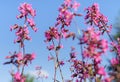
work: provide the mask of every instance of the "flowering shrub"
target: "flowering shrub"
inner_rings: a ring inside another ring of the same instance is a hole
[[[85,24],[88,25],[88,28],[84,30],[81,30],[81,34],[77,37],[76,33],[72,32],[69,28],[73,22],[74,17],[83,17],[82,14],[78,13],[77,11],[80,5],[80,3],[75,0],[64,0],[63,5],[62,3],[58,10],[60,12],[59,13],[56,19],[56,21],[54,25],[49,27],[49,29],[45,31],[44,36],[45,34],[45,38],[44,42],[45,42],[47,46],[46,47],[50,53],[50,55],[48,55],[48,61],[54,60],[54,72],[53,81],[55,82],[59,82],[57,76],[57,71],[59,71],[62,82],[85,82],[89,80],[91,82],[112,82],[112,80],[117,79],[120,81],[120,68],[119,64],[120,60],[120,40],[118,37],[118,42],[115,42],[112,38],[110,34],[112,27],[112,25],[110,25],[109,26],[107,17],[102,14],[99,9],[99,4],[95,3],[91,6],[85,9],[86,14],[84,18],[85,20]],[[34,21],[34,17],[36,16],[36,11],[32,8],[32,4],[24,3],[20,5],[19,10],[20,14],[15,18],[19,19],[23,19],[24,20],[24,24],[23,26],[16,24],[10,27],[10,31],[15,31],[16,38],[13,43],[18,43],[19,45],[19,50],[12,53],[10,51],[10,55],[6,56],[7,57],[5,58],[10,60],[4,63],[5,64],[12,64],[16,67],[16,71],[14,72],[10,72],[13,79],[13,82],[25,82],[26,78],[24,74],[24,70],[26,66],[27,66],[35,59],[36,55],[35,53],[26,53],[25,48],[25,41],[28,41],[32,39],[29,34],[29,26],[34,32],[38,32],[37,31],[36,25]],[[73,42],[76,38],[78,39],[80,48],[81,48],[80,55],[76,52],[76,48],[71,46],[71,50],[69,55],[69,59],[67,60],[70,64],[71,79],[67,80],[65,79],[63,74],[62,72],[62,68],[66,63],[65,61],[60,58],[60,50],[64,49],[64,44],[63,46],[62,40],[65,40],[71,38],[72,38]],[[111,67],[112,65],[113,70],[114,71],[106,73],[106,66],[102,66],[103,58],[102,58],[108,51],[111,52],[115,52],[116,54],[116,58],[112,58],[110,61]],[[48,76],[43,75],[41,76],[42,72],[41,71],[41,67],[35,67],[38,72],[38,78],[48,78]],[[107,34],[111,41],[110,42],[106,39],[102,37],[105,33]],[[81,56],[81,59],[78,58],[78,56]],[[111,46],[111,48],[108,47]]]
[[[96,82],[110,82],[114,79],[112,77],[112,79],[108,77],[108,73],[105,70],[105,66],[102,66],[101,64],[103,60],[102,57],[107,51],[112,51],[108,49],[109,42],[101,36],[105,35],[104,34],[106,32],[111,41],[113,48],[112,52],[113,51],[115,50],[118,55],[119,56],[119,46],[115,43],[110,35],[111,29],[112,29],[112,25],[108,25],[108,21],[107,17],[102,14],[99,9],[99,5],[96,3],[95,3],[87,8],[85,8],[85,10],[86,14],[84,18],[85,20],[85,24],[89,25],[90,26],[86,29],[88,30],[82,30],[83,35],[82,33],[79,37],[81,38],[78,38],[80,43],[79,43],[81,47],[81,53],[82,59],[78,59],[75,50],[76,49],[72,47],[69,61],[71,65],[70,70],[72,74],[71,76],[71,80],[66,81],[69,82],[73,82],[71,81],[79,82],[83,82],[89,79],[91,82],[95,81]],[[48,31],[45,32],[45,36],[46,38],[45,42],[51,44],[46,48],[50,51],[55,51],[55,57],[53,54],[50,56],[48,56],[48,60],[54,60],[55,63],[54,82],[57,80],[56,75],[57,68],[59,68],[61,74],[62,82],[64,82],[65,81],[63,76],[62,73],[60,61],[58,56],[59,52],[59,50],[63,48],[62,46],[61,48],[62,42],[61,40],[65,38],[69,38],[72,37],[73,39],[77,37],[75,33],[74,32],[70,32],[69,28],[66,28],[70,26],[74,17],[79,16],[83,16],[73,11],[76,11],[80,5],[81,4],[74,0],[64,0],[64,2],[59,9],[59,14],[57,18],[57,22],[54,26],[50,27]],[[113,58],[111,61],[112,66],[120,64],[119,63],[119,57],[117,58]]]

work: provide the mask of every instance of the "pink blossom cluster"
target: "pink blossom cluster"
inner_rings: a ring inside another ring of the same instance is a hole
[[[115,51],[116,53],[116,58],[112,58],[110,61],[112,66],[114,66],[114,67],[118,65],[119,63],[120,57],[119,59],[120,55],[120,38],[117,38],[117,42],[111,42],[112,47],[111,52]]]
[[[30,54],[28,54],[22,55],[24,54],[20,52],[16,53],[16,51],[12,56],[12,54],[8,56],[6,56],[6,59],[10,59],[10,61],[3,63],[6,64],[12,64],[16,66],[17,67],[18,67],[22,65],[27,65],[29,61],[31,64],[31,61],[35,59],[36,55],[34,53]]]
[[[89,77],[89,71],[88,73],[89,68],[88,70],[89,63],[88,65],[87,63],[77,59],[77,52],[76,52],[74,47],[71,47],[70,58],[69,62],[71,63],[70,72],[71,70],[72,74],[71,76],[74,80],[75,79],[77,80],[74,82],[82,82],[83,79],[84,81],[84,79]],[[83,66],[84,66],[84,67],[83,68]]]
[[[77,10],[80,5],[78,2],[77,2],[73,0],[65,0],[64,2],[59,9],[59,14],[57,18],[57,22],[54,26],[49,28],[49,30],[45,32],[45,36],[46,38],[45,42],[52,42],[53,40],[57,40],[58,41],[62,39],[62,38],[66,38],[73,37],[74,40],[75,34],[74,33],[69,31],[69,30],[65,28],[65,26],[69,26],[74,16],[80,16],[80,14],[75,13],[70,10],[73,9]],[[55,49],[55,45],[53,44],[49,45],[51,46],[47,46],[48,50],[52,50]],[[61,46],[60,44],[56,47],[57,49],[62,48],[62,44]],[[75,2],[73,3],[72,4],[73,1]]]
[[[25,18],[25,22],[28,23],[27,28],[29,24],[29,26],[36,32],[37,30],[36,25],[33,19],[36,15],[36,11],[33,9],[31,4],[24,3],[22,4],[21,4],[20,8],[19,6],[20,15],[17,16],[17,18],[23,18],[24,17]],[[28,18],[31,16],[32,16],[32,18]],[[30,15],[30,16],[29,17],[29,15]]]
[[[12,30],[16,30],[16,32],[17,40],[16,38],[14,42],[17,43],[15,42],[20,43],[21,47],[23,47],[24,46],[23,41],[26,40],[31,40],[31,36],[30,38],[29,33],[28,27],[30,26],[36,33],[37,30],[36,25],[33,19],[33,18],[36,14],[35,10],[32,8],[31,4],[24,3],[20,5],[22,6],[19,7],[19,10],[21,14],[18,16],[17,17],[17,18],[21,18],[21,20],[24,16],[25,19],[24,26],[19,26],[18,24],[14,24],[14,25],[10,27],[11,32]],[[30,17],[29,14],[33,17],[32,18],[28,18]]]
[[[13,73],[14,82],[25,82],[25,79],[27,79],[18,72],[14,74]]]
[[[62,27],[66,26],[70,26],[72,19],[76,16],[81,16],[81,15],[74,12],[75,11],[72,12],[71,10],[77,10],[80,5],[79,3],[74,0],[65,0],[64,2],[59,9],[59,14],[57,18],[57,22],[55,26],[62,25]],[[73,1],[74,1],[74,2],[73,3]]]
[[[117,52],[118,58],[120,55],[120,38],[117,38],[117,42],[111,42],[111,44],[113,47],[114,48],[110,51],[114,51]]]
[[[89,62],[85,61],[85,58],[87,59],[89,56],[84,58],[84,61],[82,60],[77,59],[76,53],[73,49],[70,54],[70,58],[69,63],[70,61],[71,65],[70,69],[72,73],[72,76],[71,77],[77,81],[75,82],[81,82],[85,81],[85,79],[89,78],[93,78],[93,79],[97,77],[98,76],[105,76],[106,77],[106,75],[105,68],[102,66],[100,66],[101,60],[100,56],[96,57],[95,55],[96,58],[95,59],[93,55],[93,59],[92,57],[90,58],[89,58]],[[90,62],[90,61],[91,59],[93,62],[94,63]],[[103,81],[107,79],[106,78],[105,77]],[[99,59],[100,57],[100,61]],[[108,82],[110,82],[109,80]]]
[[[46,42],[49,42],[53,39],[59,39],[60,35],[58,31],[58,28],[52,27],[50,27],[48,31],[45,32]]]
[[[35,15],[36,17],[36,11],[33,9],[31,4],[24,3],[22,4],[21,4],[20,8],[19,6],[20,15],[17,16],[17,18],[21,18],[25,17],[30,14],[30,15],[34,17]]]
[[[82,40],[82,43],[80,44],[86,44],[85,49],[83,52],[83,56],[86,57],[95,58],[96,60],[94,61],[99,62],[100,62],[101,58],[98,57],[102,56],[100,55],[106,52],[108,48],[108,44],[107,40],[103,39],[100,39],[100,37],[101,33],[98,31],[94,31],[96,30],[92,27],[90,27],[86,30],[88,31],[83,31],[83,36],[81,40]],[[98,59],[100,60],[97,60]]]
[[[70,25],[72,21],[75,16],[81,16],[81,14],[77,14],[75,11],[77,10],[80,5],[77,1],[73,0],[64,0],[64,3],[61,5],[59,9],[58,8],[59,13],[58,17],[57,17],[55,25],[49,28],[50,29],[46,31],[45,34],[46,40],[44,41],[48,44],[47,49],[52,52],[55,52],[55,56],[50,53],[49,57],[48,55],[48,60],[54,60],[55,64],[55,69],[56,71],[58,67],[59,68],[61,75],[62,81],[64,81],[64,79],[62,75],[61,69],[61,65],[62,66],[64,65],[64,61],[59,59],[58,53],[59,55],[59,50],[63,48],[62,41],[62,39],[67,39],[71,37],[74,39],[75,37],[75,33],[71,32],[67,29],[65,27],[71,26]],[[56,74],[54,77],[54,82],[55,82],[56,78]]]
[[[50,27],[48,31],[45,32],[45,36],[46,38],[45,42],[50,42],[54,39],[58,40],[62,38],[66,38],[73,37],[75,36],[73,32],[68,32],[70,31],[64,28],[61,28],[60,32],[57,27]],[[47,48],[49,49],[50,48],[51,49],[52,48],[53,50],[54,46],[53,45],[49,45],[51,46]]]
[[[93,80],[94,79],[96,80],[97,77],[104,77],[103,80],[101,78],[100,80],[104,82],[110,82],[109,78],[108,80],[107,78],[107,74],[105,70],[105,67],[103,66],[101,66],[102,60],[102,58],[101,58],[104,53],[105,55],[105,53],[108,49],[108,41],[106,39],[102,39],[101,35],[102,36],[105,30],[107,33],[109,29],[110,32],[111,27],[108,27],[107,22],[108,24],[108,21],[106,17],[102,14],[100,13],[99,8],[97,4],[93,4],[93,5],[85,9],[87,11],[87,15],[85,16],[85,20],[87,21],[86,23],[90,25],[88,29],[86,30],[87,31],[83,30],[83,34],[81,38],[80,36],[80,46],[82,46],[81,49],[82,60],[77,60],[79,59],[75,56],[75,52],[73,52],[73,49],[70,55],[70,60],[72,72],[72,75],[73,79],[76,78],[76,82],[81,82],[86,80],[84,79],[88,79],[88,78]],[[99,27],[99,30],[96,30],[98,29],[94,27]],[[112,60],[112,62],[116,61],[117,60]]]
[[[5,64],[12,64],[16,66],[18,70],[16,73],[11,72],[11,74],[14,80],[12,81],[17,82],[25,82],[25,78],[26,79],[24,75],[21,73],[19,71],[20,66],[25,66],[26,65],[27,67],[29,61],[31,64],[31,61],[35,59],[35,54],[34,53],[30,54],[25,54],[24,56],[21,52],[17,53],[16,52],[12,55],[8,56],[5,56],[7,57],[5,58],[10,60],[4,63]]]
[[[16,33],[17,39],[14,40],[15,43],[20,43],[20,46],[23,47],[24,46],[23,41],[26,40],[31,40],[31,37],[29,35],[29,31],[27,26],[25,24],[23,27],[19,26],[16,24],[10,28],[12,29],[10,30],[16,30]]]
[[[15,34],[17,37],[14,42],[20,44],[19,48],[19,52],[16,52],[16,50],[13,54],[9,53],[12,54],[8,56],[5,58],[10,60],[4,63],[5,64],[12,64],[16,66],[17,70],[17,72],[15,73],[11,73],[12,77],[13,77],[13,81],[16,82],[25,82],[26,77],[25,77],[23,73],[24,73],[24,69],[26,65],[27,66],[30,61],[31,64],[32,60],[34,60],[36,56],[35,53],[26,53],[25,50],[25,40],[31,40],[31,36],[30,38],[29,33],[28,27],[30,27],[36,32],[37,30],[36,25],[33,19],[36,15],[36,13],[34,9],[32,8],[31,4],[26,3],[22,3],[24,4],[21,4],[20,8],[19,6],[20,15],[17,16],[17,19],[21,18],[20,19],[24,18],[24,22],[25,21],[23,26],[21,26],[17,24],[15,24],[12,26],[10,28],[11,31],[14,30],[16,31]]]
[[[111,24],[109,27],[108,23],[107,25],[108,21],[107,17],[106,17],[100,12],[99,7],[97,3],[94,3],[93,5],[85,9],[86,13],[87,13],[85,17],[86,23],[87,24],[93,25],[99,27],[99,30],[103,32],[104,34],[104,31],[110,32],[112,27]]]

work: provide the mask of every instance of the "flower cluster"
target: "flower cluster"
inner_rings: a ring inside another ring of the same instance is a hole
[[[93,5],[85,9],[86,13],[87,13],[85,17],[86,23],[87,24],[94,25],[100,28],[98,29],[104,33],[104,31],[110,32],[112,27],[111,24],[109,27],[107,23],[109,22],[108,21],[107,17],[106,17],[99,11],[99,7],[98,4],[94,3]]]
[[[92,27],[90,27],[90,29],[89,27],[87,31],[83,31],[83,36],[81,40],[82,40],[81,43],[82,44],[86,44],[85,49],[83,52],[83,56],[86,57],[95,58],[97,63],[98,60],[96,59],[102,59],[98,57],[101,56],[102,53],[103,55],[104,51],[105,53],[108,48],[108,44],[107,40],[103,39],[100,39],[100,37],[101,33],[98,31],[99,32],[95,31],[96,30]],[[96,58],[97,57],[99,58]]]
[[[62,39],[67,39],[71,37],[74,39],[75,37],[75,33],[71,32],[66,28],[64,28],[70,26],[72,21],[75,16],[81,16],[81,14],[78,14],[74,11],[76,11],[80,5],[79,3],[74,0],[64,0],[64,3],[60,6],[59,10],[58,8],[59,13],[58,17],[57,17],[55,25],[49,28],[50,29],[46,31],[45,34],[46,39],[45,42],[50,44],[47,46],[47,49],[52,52],[55,52],[55,56],[50,53],[51,56],[48,56],[48,60],[54,60],[55,64],[55,69],[56,71],[58,67],[59,68],[61,75],[62,81],[64,81],[64,79],[62,75],[61,68],[62,67],[59,67],[64,65],[64,61],[60,60],[58,56],[59,52],[60,49],[63,48],[62,41]],[[54,82],[56,81],[56,76],[54,76]]]
[[[17,42],[18,44],[19,42],[22,48],[24,46],[23,41],[26,40],[31,40],[31,36],[30,38],[29,33],[28,27],[30,26],[36,33],[37,30],[36,25],[33,19],[34,15],[35,17],[36,13],[35,11],[30,4],[24,3],[20,5],[22,6],[19,7],[19,10],[21,14],[18,16],[17,17],[17,18],[21,18],[21,20],[24,16],[25,19],[24,26],[19,26],[18,24],[14,24],[14,25],[10,27],[11,32],[12,30],[16,30],[16,34],[17,38],[15,41],[15,44]],[[33,16],[32,17],[33,18],[28,18],[30,17],[29,15]]]
[[[25,79],[27,79],[18,72],[14,74],[13,73],[14,82],[25,82]]]
[[[85,56],[84,57],[84,61],[82,60],[78,60],[76,54],[76,53],[73,49],[70,54],[70,58],[69,63],[70,61],[71,65],[70,69],[72,73],[72,78],[76,80],[76,82],[81,82],[88,78],[95,78],[95,79],[100,76],[101,77],[102,76],[106,76],[106,74],[105,70],[103,66],[100,66],[101,60],[102,62],[101,57],[101,52],[98,56],[97,54],[98,54],[97,51],[95,51],[90,52],[90,49],[89,52],[90,53],[86,53],[89,55]],[[90,59],[88,61],[90,62],[85,61],[85,59]],[[87,47],[84,49],[88,51],[87,49],[89,49]],[[84,51],[83,54],[84,55]],[[97,52],[95,53],[93,52]]]
[[[26,25],[22,27],[17,25],[16,23],[13,27],[12,25],[11,31],[12,29],[16,30],[16,32],[17,40],[16,38],[14,42],[16,43],[20,43],[20,46],[23,47],[24,46],[23,41],[26,40],[31,40],[31,37],[29,35],[29,31],[27,26]]]
[[[34,60],[36,56],[33,52],[32,54],[30,53],[26,53],[25,50],[25,45],[24,41],[27,40],[31,40],[31,36],[30,38],[29,33],[28,27],[30,27],[36,32],[37,30],[36,25],[33,19],[35,17],[36,13],[34,9],[32,8],[31,4],[26,3],[22,3],[24,4],[21,4],[20,8],[19,6],[20,15],[17,16],[17,19],[21,19],[24,18],[25,20],[24,24],[25,25],[21,26],[17,24],[15,24],[12,26],[10,28],[11,31],[14,30],[16,31],[15,34],[17,37],[14,42],[17,43],[21,44],[20,45],[19,50],[19,52],[16,52],[16,50],[13,54],[9,53],[12,55],[7,56],[6,59],[10,59],[9,61],[4,63],[5,64],[12,64],[16,66],[17,70],[17,72],[15,73],[12,72],[11,74],[13,78],[13,81],[16,82],[25,82],[26,77],[23,75],[24,69],[24,67],[28,65],[29,61],[31,64],[32,60]]]
[[[29,25],[36,33],[37,30],[35,22],[34,24],[33,16],[34,18],[36,15],[36,11],[33,9],[31,4],[30,4],[25,3],[21,4],[20,8],[19,6],[20,15],[17,16],[18,20],[19,18],[23,18],[24,17],[25,18],[25,22],[29,23],[28,24],[27,27]],[[29,18],[29,15],[32,16],[32,18]]]
[[[55,26],[62,25],[62,27],[66,26],[70,26],[72,19],[76,16],[81,16],[81,15],[71,11],[72,10],[77,10],[80,5],[79,3],[73,0],[65,0],[64,2],[59,9],[59,14],[57,18],[57,22]],[[74,1],[74,2],[73,3],[73,1]]]
[[[30,4],[25,3],[21,4],[20,8],[19,6],[20,15],[17,16],[17,18],[21,18],[25,17],[29,14],[34,17],[35,15],[36,17],[36,11],[33,9],[31,4]]]
[[[75,57],[75,52],[70,53],[70,60],[72,72],[72,77],[75,78],[76,78],[76,82],[80,82],[84,81],[89,78],[90,80],[91,78],[91,82],[94,78],[96,82],[98,80],[105,82],[103,81],[109,82],[111,82],[107,80],[109,79],[106,79],[107,75],[105,71],[105,67],[103,66],[101,66],[102,59],[101,57],[108,49],[108,41],[104,39],[103,40],[101,36],[105,31],[107,32],[111,30],[111,26],[109,26],[107,25],[108,21],[106,17],[102,14],[100,13],[98,5],[96,3],[91,6],[85,9],[85,10],[87,13],[86,17],[85,15],[85,20],[88,22],[85,22],[91,26],[86,30],[87,31],[83,30],[83,34],[81,38],[80,36],[80,46],[82,46],[81,49],[82,60],[78,60],[76,56]],[[99,30],[98,30],[94,27],[99,27]],[[102,77],[103,75],[104,79],[102,80],[101,76]],[[99,78],[101,79],[98,79]]]
[[[74,78],[76,78],[76,82],[80,82],[89,76],[88,71],[88,65],[90,65],[86,63],[85,65],[85,62],[82,61],[77,59],[77,52],[76,52],[74,47],[71,47],[70,57],[69,61],[71,64],[70,70],[72,73],[71,77]],[[84,68],[83,66],[84,64]],[[68,82],[69,82],[69,81],[68,80]]]
[[[29,61],[31,64],[31,61],[35,59],[36,55],[34,53],[30,54],[25,54],[24,56],[21,52],[17,53],[15,52],[12,56],[12,54],[8,56],[6,56],[6,59],[10,59],[10,61],[3,63],[6,64],[12,64],[16,66],[17,67],[21,66],[22,65],[27,65]]]

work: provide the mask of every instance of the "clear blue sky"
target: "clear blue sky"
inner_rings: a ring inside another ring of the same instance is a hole
[[[44,37],[44,33],[49,27],[50,26],[54,25],[58,12],[58,8],[63,1],[64,0],[0,0],[0,39],[0,78],[0,82],[9,82],[11,78],[9,72],[10,68],[11,70],[11,65],[3,65],[3,64],[6,60],[5,61],[5,56],[9,55],[9,51],[13,52],[16,50],[18,50],[18,45],[13,43],[13,41],[15,38],[14,32],[10,32],[9,27],[14,24],[17,23],[22,25],[22,22],[18,22],[21,20],[17,20],[15,16],[19,14],[18,9],[19,4],[25,2],[32,4],[33,8],[36,9],[37,15],[35,18],[35,21],[39,30],[36,34],[32,31],[31,30],[32,41],[26,43],[26,52],[34,52],[37,54],[37,58],[35,59],[31,65],[26,68],[28,70],[34,70],[34,68],[37,64],[38,65],[42,66],[44,70],[48,71],[49,75],[49,78],[43,82],[53,82],[52,79],[54,71],[53,70],[53,63],[52,61],[48,62],[47,59],[47,57],[49,53],[46,48],[46,44],[44,42],[45,38]],[[78,11],[81,13],[85,13],[83,9],[88,6],[93,4],[94,2],[99,3],[101,12],[105,14],[113,25],[114,21],[115,23],[115,19],[118,15],[119,9],[120,11],[120,5],[119,7],[120,1],[118,0],[114,0],[116,1],[110,0],[76,0],[79,1],[81,5]],[[70,46],[71,41],[68,41],[67,39],[66,43],[63,40],[63,44],[67,44],[65,45],[65,49],[63,50],[62,51],[61,55],[63,56],[60,58],[66,60],[69,52],[70,50],[71,49],[66,47],[69,46]],[[83,21],[83,19],[79,18],[77,18],[77,23],[81,30],[81,28],[85,28],[84,24],[80,21]],[[63,67],[64,71],[64,75],[67,80],[69,77],[69,75],[67,71],[68,67]],[[69,29],[71,29],[76,32],[76,27],[75,29],[74,26]],[[77,41],[72,44],[72,45],[76,45],[77,43]]]

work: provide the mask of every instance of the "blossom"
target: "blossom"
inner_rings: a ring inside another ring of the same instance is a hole
[[[21,79],[21,75],[18,71],[14,76],[15,81],[16,80],[20,80]]]
[[[55,59],[54,58],[54,57],[49,55],[48,57],[48,61]]]
[[[70,5],[70,4],[72,0],[65,0],[64,3],[66,5]]]
[[[14,30],[18,28],[18,24],[14,24],[14,25],[10,27],[10,31]]]
[[[16,54],[16,55],[18,59],[19,60],[20,60],[24,57],[22,57],[22,53],[20,52]]]
[[[94,58],[98,63],[98,60],[96,58],[100,59],[99,60],[100,62],[101,58],[97,56],[101,56],[103,52],[104,54],[105,52],[108,48],[108,42],[104,39],[100,39],[100,35],[101,35],[100,31],[95,31],[95,28],[91,27],[90,27],[85,31],[83,31],[83,36],[80,40],[82,41],[79,43],[84,44],[86,44],[85,49],[84,51],[83,49],[83,56],[86,58]]]
[[[48,50],[53,50],[54,49],[54,45],[49,45],[51,46],[47,46]]]
[[[35,10],[33,9],[31,4],[25,3],[21,4],[21,6],[19,8],[19,10],[21,14],[18,16],[17,17],[17,18],[21,18],[27,16],[29,14],[34,17],[36,14]]]
[[[32,19],[27,19],[28,23],[31,27],[35,26],[34,20],[31,18]]]
[[[107,17],[102,14],[99,9],[99,5],[95,3],[93,5],[85,9],[86,13],[85,20],[86,20],[86,24],[88,24],[92,26],[93,25],[98,27],[100,31],[102,31],[103,34],[105,32],[103,31],[109,32],[111,29],[111,24],[109,27],[108,22],[108,21]]]
[[[81,15],[74,12],[75,11],[72,12],[71,10],[74,10],[72,9],[77,10],[80,5],[78,2],[74,1],[74,2],[73,4],[72,0],[65,0],[63,4],[60,6],[59,10],[59,14],[57,18],[57,23],[56,21],[55,27],[59,25],[62,25],[62,29],[64,26],[68,26],[66,27],[70,26],[71,23],[73,18],[76,16],[81,16]]]
[[[106,74],[104,67],[100,67],[99,66],[98,71],[97,73],[101,75],[105,76]]]
[[[63,66],[65,64],[64,61],[60,61],[58,62],[60,66],[61,64]]]
[[[111,82],[112,81],[111,78],[105,78],[103,82]]]
[[[76,10],[77,10],[80,5],[81,4],[75,1],[74,2],[72,6],[73,9]]]
[[[113,57],[110,61],[113,66],[119,64],[119,63],[118,59],[114,58]]]
[[[46,41],[48,42],[52,40],[54,38],[55,39],[59,39],[60,37],[60,33],[58,32],[58,28],[52,27],[51,26],[49,30],[45,32],[45,36],[47,40]]]
[[[36,27],[35,23],[33,19],[34,18],[30,18],[30,20],[28,17],[27,21],[28,23],[35,32],[38,30]]]
[[[15,74],[14,75],[14,82],[25,82],[26,78],[23,76],[18,72]]]
[[[76,58],[77,53],[75,52],[71,52],[70,55],[71,60],[72,58]]]
[[[96,63],[100,63],[102,59],[101,58],[99,55],[98,55],[94,56],[94,58]]]
[[[106,52],[108,48],[108,41],[104,39],[102,39],[101,42],[101,46],[103,50],[103,52]]]
[[[24,26],[23,27],[19,26],[16,30],[16,32],[17,40],[16,38],[14,42],[17,43],[15,42],[20,43],[21,47],[23,47],[24,46],[23,41],[23,39],[30,40],[31,40],[31,36],[30,38],[29,33],[28,27]]]
[[[32,53],[31,56],[31,60],[32,60],[36,58],[36,54],[34,53]]]

